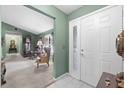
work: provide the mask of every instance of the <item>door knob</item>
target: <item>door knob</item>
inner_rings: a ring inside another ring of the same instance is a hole
[[[83,49],[81,49],[81,55],[83,55]]]
[[[83,49],[81,49],[81,52],[83,52]]]

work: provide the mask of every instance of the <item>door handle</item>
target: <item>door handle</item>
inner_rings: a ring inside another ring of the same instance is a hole
[[[81,49],[81,53],[82,52],[85,50]]]
[[[83,51],[85,50],[81,49],[81,55],[83,55]]]

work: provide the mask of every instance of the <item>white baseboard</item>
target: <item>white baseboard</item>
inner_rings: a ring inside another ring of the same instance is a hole
[[[55,80],[59,80],[65,76],[70,74],[69,73],[65,73],[60,76],[56,78],[55,79]]]

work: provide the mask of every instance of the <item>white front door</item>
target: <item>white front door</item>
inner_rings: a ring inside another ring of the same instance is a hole
[[[70,28],[69,35],[69,41],[70,39],[69,46],[69,71],[70,75],[76,78],[76,79],[80,79],[80,21],[76,20],[78,21],[73,20],[75,21],[71,21],[69,24],[69,30]]]
[[[83,50],[83,54],[81,56],[81,80],[86,82],[90,84],[91,85],[96,86],[101,76],[102,72],[107,72],[115,74],[122,71],[122,58],[117,55],[116,50],[115,43],[117,35],[122,31],[122,10],[121,6],[117,6],[110,8],[95,14],[85,18],[81,19],[81,50],[79,51]]]

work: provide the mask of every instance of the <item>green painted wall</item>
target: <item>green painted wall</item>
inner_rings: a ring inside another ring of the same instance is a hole
[[[38,36],[39,38],[44,36],[48,34],[52,34],[50,33],[54,32],[54,29],[50,29],[52,30],[49,30],[40,34],[38,34]]]
[[[32,42],[31,43],[31,49],[33,49],[36,44],[37,39],[37,35],[31,33],[27,31],[20,29],[19,29],[16,31],[13,29],[16,27],[13,26],[2,22],[2,38],[4,38],[4,41],[6,39],[5,36],[6,33],[11,31],[12,32],[17,32],[20,33],[21,39],[18,41],[20,42],[21,50],[20,49],[22,55],[23,53],[24,46],[23,43],[23,39],[22,38],[26,36],[26,35],[30,35],[31,37]],[[2,47],[2,57],[6,57],[5,56],[8,51],[6,48],[7,46],[6,45],[8,44],[4,43]]]
[[[82,7],[77,10],[72,12],[72,13],[68,15],[68,20],[71,20],[82,16],[92,12],[99,9],[104,7],[108,5],[83,5]]]
[[[54,33],[55,31],[54,36],[55,36],[54,41],[54,46],[55,50],[54,57],[55,55],[54,60],[54,69],[55,71],[54,76],[57,77],[63,74],[68,71],[68,67],[67,63],[68,65],[67,54],[67,44],[68,46],[67,42],[66,37],[68,37],[66,33],[68,32],[68,22],[67,15],[62,12],[53,6],[51,5],[34,5],[31,7],[33,7],[51,16],[55,18],[55,29]]]

